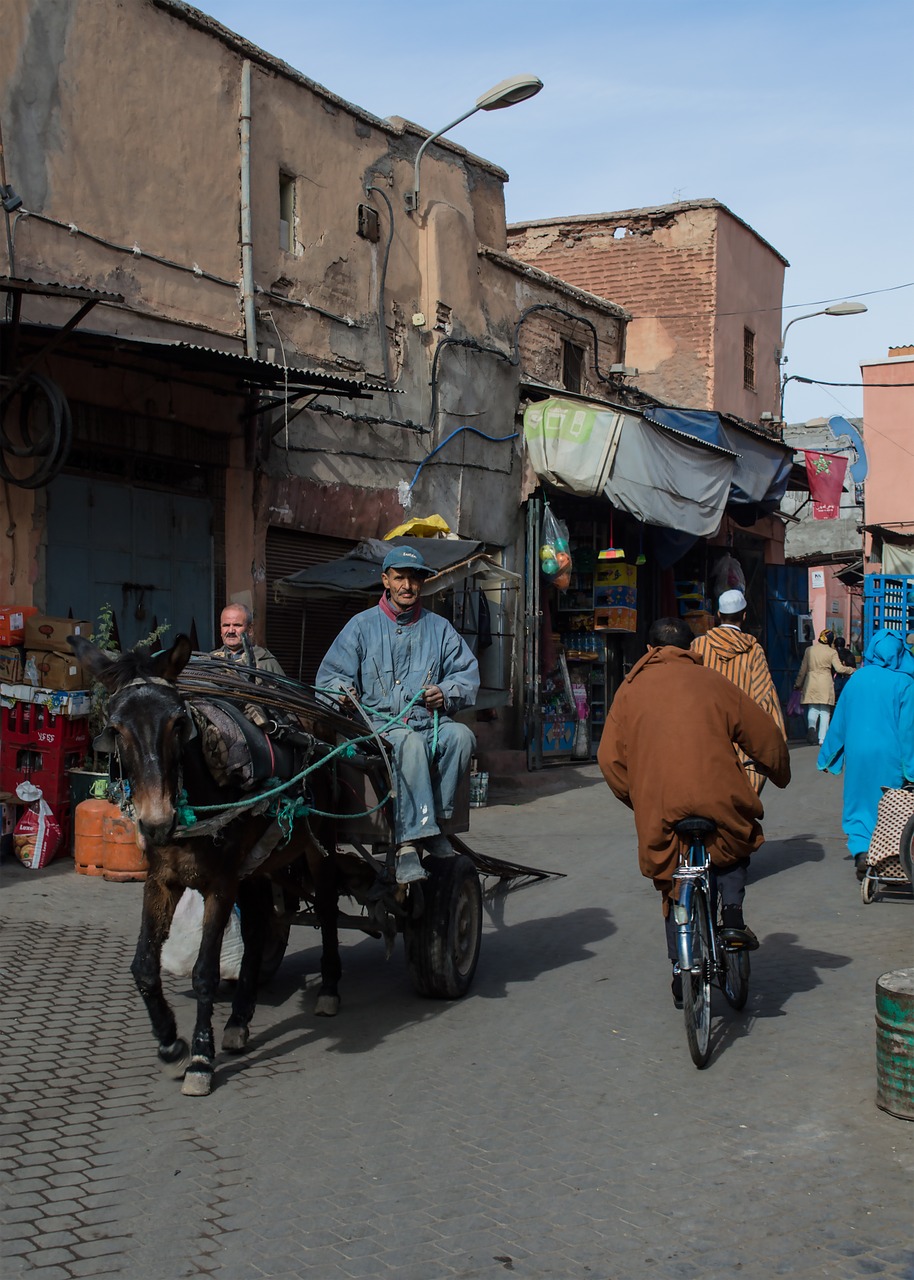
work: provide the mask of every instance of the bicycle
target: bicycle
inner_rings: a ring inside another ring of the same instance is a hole
[[[711,999],[712,982],[720,988],[731,1007],[740,1011],[746,1004],[750,969],[749,954],[744,946],[726,941],[720,935],[721,926],[716,881],[705,842],[716,831],[716,823],[694,814],[674,824],[674,830],[688,845],[673,878],[679,885],[678,900],[672,904],[677,931],[678,964],[683,980],[683,1005],[687,1039],[692,1060],[698,1068],[705,1067],[710,1057]]]

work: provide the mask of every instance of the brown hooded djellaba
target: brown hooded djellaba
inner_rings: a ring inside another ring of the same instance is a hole
[[[597,759],[606,780],[616,796],[634,810],[641,872],[666,893],[679,860],[680,844],[672,825],[685,816],[700,815],[715,821],[718,830],[708,843],[712,864],[725,868],[750,855],[762,842],[763,807],[733,747],[737,744],[779,788],[787,786],[791,776],[787,744],[777,722],[725,676],[704,666],[699,655],[670,645],[652,649],[633,668],[615,695],[600,743]]]

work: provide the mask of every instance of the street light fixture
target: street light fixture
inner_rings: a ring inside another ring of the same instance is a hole
[[[420,165],[425,152],[431,143],[480,110],[489,111],[508,107],[532,97],[542,89],[544,83],[535,75],[524,74],[511,77],[499,83],[478,97],[474,106],[454,120],[425,139],[416,156],[412,191],[406,193],[405,204],[407,212],[414,212],[418,207]]]
[[[776,360],[780,372],[787,362],[783,354],[788,330],[791,326],[799,321],[823,315],[834,316],[845,316],[865,313],[868,309],[866,305],[858,301],[846,301],[832,304],[821,310],[791,319],[784,328]],[[784,398],[786,385],[789,380],[785,375],[780,378],[780,421],[784,421]]]

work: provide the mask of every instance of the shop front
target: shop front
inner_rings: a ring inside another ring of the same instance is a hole
[[[525,709],[528,768],[591,761],[596,755],[605,719],[619,685],[644,652],[649,624],[659,616],[683,616],[697,636],[713,625],[716,596],[738,585],[750,600],[748,626],[763,638],[766,616],[766,561],[770,558],[763,512],[777,506],[789,469],[789,453],[777,444],[753,439],[744,445],[733,429],[712,435],[707,420],[718,415],[700,415],[702,434],[691,434],[693,424],[681,410],[655,422],[643,411],[562,397],[535,402],[525,412],[525,436],[530,464],[539,482],[527,502]]]

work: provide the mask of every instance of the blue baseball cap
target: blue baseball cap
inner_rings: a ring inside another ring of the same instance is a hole
[[[424,577],[434,576],[436,571],[427,565],[421,553],[413,547],[406,545],[402,545],[391,550],[384,559],[381,572],[386,573],[392,569],[410,570]]]

